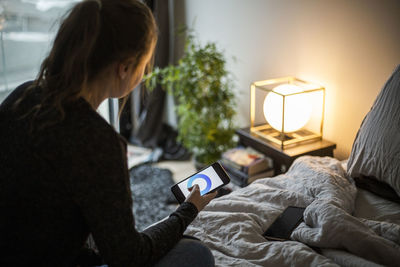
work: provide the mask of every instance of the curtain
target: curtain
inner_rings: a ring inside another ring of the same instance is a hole
[[[147,92],[140,84],[129,97],[125,108],[121,115],[120,126],[121,124],[120,133],[134,144],[146,147],[154,148],[158,146],[163,129],[164,108],[166,96],[166,92],[158,85],[152,92]],[[167,66],[169,62],[169,12],[168,1],[162,0],[146,0],[144,1],[153,12],[159,28],[158,40],[155,52],[154,66],[163,67]]]

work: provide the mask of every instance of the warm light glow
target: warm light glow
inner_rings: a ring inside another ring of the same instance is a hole
[[[311,104],[307,93],[291,95],[290,94],[302,92],[303,90],[299,87],[292,84],[283,84],[274,88],[266,97],[264,101],[264,115],[268,123],[275,129],[282,132],[282,123],[283,101],[283,97],[285,101],[284,128],[284,132],[293,132],[303,127],[308,121],[311,115]],[[281,96],[285,94],[285,97]]]

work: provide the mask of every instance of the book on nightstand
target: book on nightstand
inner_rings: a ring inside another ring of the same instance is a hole
[[[233,182],[241,186],[246,186],[252,182],[257,179],[266,177],[270,177],[274,175],[273,163],[272,159],[268,157],[249,147],[237,147],[224,152],[220,161],[221,164],[232,178]]]
[[[239,187],[244,187],[248,185],[258,179],[263,178],[270,177],[274,176],[274,169],[269,169],[267,170],[252,176],[249,176],[237,170],[226,167],[221,161],[221,165],[222,165],[234,184],[241,186]]]

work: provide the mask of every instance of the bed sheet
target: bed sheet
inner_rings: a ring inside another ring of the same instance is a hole
[[[395,223],[400,225],[400,204],[387,200],[372,193],[366,190],[358,188],[356,197],[355,206],[354,216],[370,220],[383,221]]]
[[[261,179],[246,187],[211,202],[187,229],[186,234],[196,236],[209,246],[215,257],[217,266],[378,266],[375,262],[395,267],[400,261],[400,224],[378,221],[375,220],[387,220],[398,221],[395,212],[397,206],[381,210],[382,200],[376,199],[363,192],[358,192],[353,180],[347,176],[343,163],[333,158],[305,156],[297,159],[287,173],[271,178]],[[306,207],[305,220],[292,234],[293,241],[279,242],[269,242],[261,235],[279,214],[289,205]],[[367,205],[372,205],[381,212],[374,215]],[[321,248],[322,254],[314,250],[315,246]]]

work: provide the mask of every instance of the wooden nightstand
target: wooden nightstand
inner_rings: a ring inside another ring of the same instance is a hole
[[[292,146],[283,149],[279,146],[271,143],[255,134],[250,132],[250,128],[243,128],[236,130],[236,133],[239,137],[239,145],[249,146],[268,156],[272,158],[274,162],[275,175],[277,175],[286,172],[295,159],[299,157],[304,155],[321,156],[329,156],[333,157],[333,151],[336,147],[336,144],[325,140],[315,141]]]

